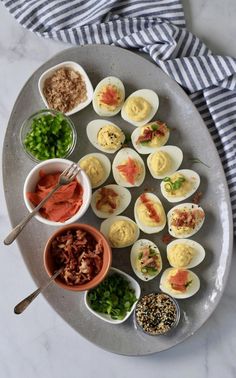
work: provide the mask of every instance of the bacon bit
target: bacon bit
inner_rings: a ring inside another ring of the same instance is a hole
[[[164,244],[168,244],[173,240],[175,239],[171,236],[172,235],[166,234],[164,236],[163,234],[162,241]]]
[[[166,124],[160,121],[155,121],[157,122],[153,122],[152,124],[157,126],[157,130],[147,129],[149,128],[144,129],[144,131],[143,135],[140,135],[137,140],[136,143],[149,142],[155,137],[161,137],[165,136],[166,130]]]
[[[113,213],[117,206],[116,204],[116,200],[115,200],[118,195],[113,189],[109,188],[101,188],[100,192],[99,193],[101,197],[96,203],[96,206],[97,210],[101,210],[101,209],[104,205],[108,205],[110,207],[109,212],[109,213]]]
[[[158,223],[159,221],[160,223],[160,218],[153,205],[152,201],[149,199],[147,197],[145,193],[143,193],[140,197],[141,202],[145,205],[149,213],[150,218],[154,220]]]
[[[125,177],[128,182],[133,185],[135,184],[135,179],[140,172],[140,168],[136,161],[128,157],[127,163],[123,164],[117,166],[118,171],[122,173]]]
[[[187,288],[188,278],[188,271],[186,270],[178,270],[176,274],[174,276],[170,276],[169,281],[169,282],[174,290],[179,290],[177,291],[185,292]]]
[[[61,278],[66,284],[71,286],[85,283],[93,279],[101,270],[103,262],[103,245],[101,240],[97,241],[94,238],[91,234],[85,231],[79,229],[77,230],[69,230],[57,236],[52,242],[50,252],[53,258],[56,270],[63,266],[65,267],[60,276]]]
[[[119,104],[120,100],[119,94],[116,88],[117,87],[115,87],[111,85],[107,85],[101,95],[101,102],[102,102],[107,105],[113,106],[117,106]]]
[[[175,211],[178,217],[177,219],[173,219],[171,223],[173,226],[180,227],[187,227],[192,228],[194,229],[199,220],[197,219],[203,219],[204,217],[205,216],[203,211],[199,209],[195,209],[188,211],[177,209]]]
[[[193,203],[198,205],[200,203],[201,199],[202,199],[203,193],[199,191],[200,192],[195,193],[194,197],[193,195],[193,199],[192,201]]]

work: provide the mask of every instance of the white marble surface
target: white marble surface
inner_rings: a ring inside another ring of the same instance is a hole
[[[83,339],[72,329],[52,310],[43,297],[39,297],[31,307],[21,316],[13,315],[13,307],[25,295],[31,291],[35,286],[23,262],[16,244],[9,248],[1,246],[0,260],[1,272],[0,278],[1,296],[0,331],[0,378],[31,378],[96,377],[127,377],[132,375],[138,378],[145,376],[151,378],[158,376],[164,378],[173,376],[182,378],[213,377],[236,378],[236,362],[235,358],[236,340],[235,316],[236,310],[236,277],[234,273],[236,268],[236,259],[234,254],[228,282],[223,298],[209,321],[190,339],[170,350],[151,356],[139,358],[129,358],[111,354],[100,349]],[[1,149],[8,120],[16,97],[27,79],[45,60],[68,46],[48,40],[41,39],[19,26],[0,3],[0,131]],[[197,0],[184,0],[188,25],[190,29],[204,39],[214,52],[236,56],[236,35],[235,20],[236,2],[232,0]],[[10,228],[4,198],[3,190],[1,185],[0,230],[0,240],[3,240]]]

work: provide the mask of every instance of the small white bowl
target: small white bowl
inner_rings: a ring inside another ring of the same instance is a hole
[[[122,320],[116,320],[112,319],[110,315],[97,312],[92,309],[90,304],[89,302],[88,295],[89,291],[86,291],[84,297],[84,301],[87,308],[90,312],[99,318],[105,321],[106,322],[113,324],[120,324],[126,321],[133,311],[136,305],[136,301],[133,305],[131,309]],[[139,285],[136,280],[129,275],[122,271],[118,269],[111,267],[107,276],[117,273],[120,275],[130,283],[130,286],[134,289],[136,298],[139,300],[141,294],[141,290]]]
[[[87,100],[79,104],[71,110],[65,113],[65,115],[71,115],[81,110],[87,106],[92,102],[93,96],[93,91],[94,93],[93,87],[89,78],[83,67],[78,64],[78,63],[71,61],[67,61],[56,65],[50,68],[43,73],[40,77],[38,83],[38,88],[43,101],[47,108],[50,108],[45,97],[43,93],[43,89],[44,85],[46,79],[53,75],[55,71],[62,67],[74,69],[72,70],[79,72],[83,77],[86,86],[87,94]]]
[[[29,192],[34,192],[37,184],[40,178],[39,175],[39,171],[43,170],[46,174],[58,172],[63,172],[66,168],[72,164],[72,161],[65,159],[56,158],[43,161],[37,165],[31,170],[26,178],[23,189],[23,195],[26,207],[30,212],[35,208],[32,204],[28,199],[26,194]],[[90,204],[91,200],[91,186],[89,178],[83,170],[80,170],[76,178],[83,188],[83,201],[82,205],[76,214],[69,219],[64,222],[59,222],[51,221],[43,217],[38,213],[35,217],[38,221],[51,226],[60,226],[73,223],[79,219],[84,215],[88,208]]]

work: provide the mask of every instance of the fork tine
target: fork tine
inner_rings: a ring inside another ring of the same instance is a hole
[[[74,163],[71,164],[71,165],[62,172],[60,176],[62,176],[67,175],[70,170],[74,165]]]
[[[77,175],[79,171],[78,166],[74,163],[70,166],[70,170],[67,172],[66,177],[70,180],[72,180]]]

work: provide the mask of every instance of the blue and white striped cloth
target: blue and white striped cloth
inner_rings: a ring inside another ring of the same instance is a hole
[[[214,55],[200,40],[186,29],[183,8],[180,0],[1,0],[21,25],[41,36],[55,39],[77,45],[92,44],[111,44],[128,49],[133,48],[149,54],[161,69],[180,84],[189,95],[199,111],[212,136],[222,161],[228,183],[233,209],[235,231],[236,233],[236,74],[236,59]]]

